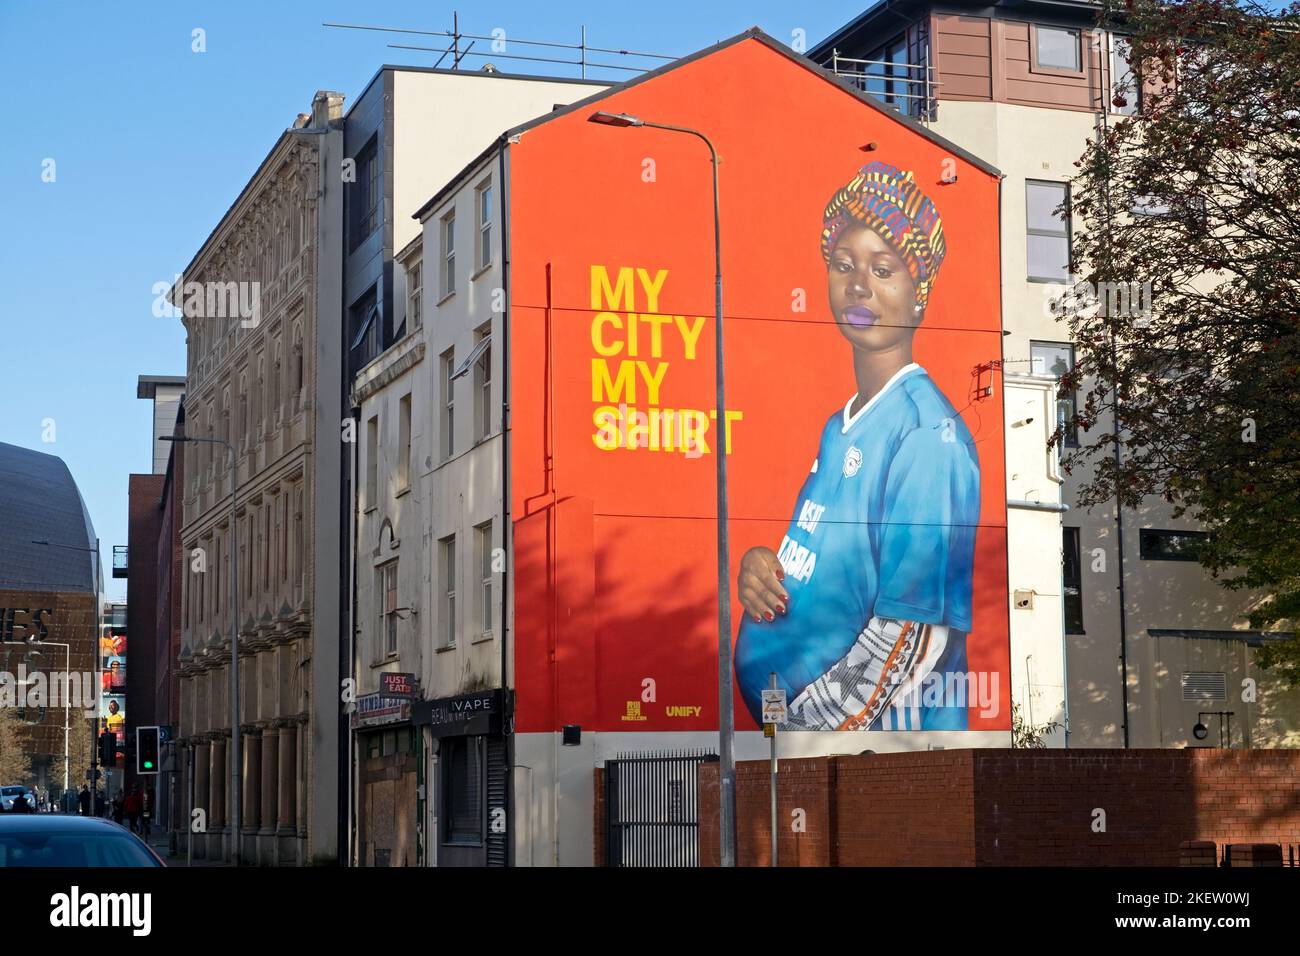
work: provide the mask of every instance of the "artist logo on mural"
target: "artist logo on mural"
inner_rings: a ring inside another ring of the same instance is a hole
[[[738,575],[738,597],[746,613],[736,645],[736,672],[744,701],[756,721],[761,719],[760,697],[773,672],[790,699],[788,730],[916,729],[966,730],[967,709],[920,695],[923,682],[966,672],[966,636],[972,628],[972,581],[976,530],[980,514],[979,462],[971,434],[952,403],[913,358],[913,342],[947,251],[940,214],[909,172],[872,161],[833,196],[825,211],[821,241],[832,317],[848,345],[844,358],[851,367],[857,391],[827,421],[783,539],[745,552]]]

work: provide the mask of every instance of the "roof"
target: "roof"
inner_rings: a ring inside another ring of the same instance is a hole
[[[152,399],[156,397],[156,391],[159,386],[166,387],[175,387],[186,388],[186,378],[181,376],[142,375],[138,377],[137,394],[137,399]]]
[[[795,63],[838,87],[893,122],[898,123],[993,176],[1001,178],[1000,170],[944,137],[940,136],[914,120],[893,110],[807,57],[796,52],[757,27],[752,27],[746,31],[620,84],[548,113],[505,131],[445,185],[412,216],[421,220],[494,152],[515,136],[574,112],[586,109],[626,89],[633,87],[746,40],[756,40]]]
[[[0,589],[60,592],[95,591],[95,531],[81,495],[65,462],[60,457],[0,442]],[[48,540],[48,545],[33,543]]]

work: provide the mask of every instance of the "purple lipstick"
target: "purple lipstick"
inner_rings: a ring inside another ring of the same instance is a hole
[[[879,321],[880,316],[872,310],[863,306],[851,306],[843,310],[842,315],[846,322],[855,327],[863,328],[872,326]]]

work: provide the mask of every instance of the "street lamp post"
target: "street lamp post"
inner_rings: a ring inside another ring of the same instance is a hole
[[[159,436],[162,441],[211,443],[224,446],[228,453],[231,485],[229,564],[231,621],[229,686],[231,733],[230,772],[231,839],[230,860],[232,866],[239,866],[239,842],[242,819],[241,766],[241,739],[239,713],[238,632],[238,539],[236,509],[237,505],[237,475],[236,454],[233,445],[223,439],[185,436]]]
[[[712,169],[714,240],[715,254],[715,388],[716,420],[721,431],[715,442],[717,513],[719,750],[720,798],[720,862],[723,867],[736,866],[736,804],[735,785],[733,676],[730,607],[730,581],[726,460],[727,421],[725,407],[723,333],[722,278],[718,176],[719,158],[713,143],[704,133],[690,128],[652,122],[633,115],[596,112],[589,117],[589,122],[617,128],[644,127],[689,135],[702,140],[709,150]]]

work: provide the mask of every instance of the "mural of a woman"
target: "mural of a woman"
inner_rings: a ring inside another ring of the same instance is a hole
[[[965,639],[972,626],[972,564],[980,504],[978,456],[970,434],[951,402],[913,359],[913,342],[947,250],[939,213],[908,172],[873,161],[833,196],[825,211],[821,243],[833,319],[849,346],[857,392],[825,424],[811,470],[798,495],[790,525],[776,551],[762,545],[744,553],[738,576],[738,597],[746,613],[736,644],[735,665],[742,696],[755,721],[761,720],[761,693],[773,672],[790,700],[788,730],[967,729],[966,709],[929,692],[938,678],[967,672]]]

